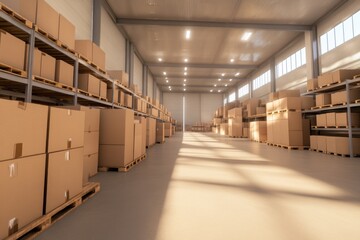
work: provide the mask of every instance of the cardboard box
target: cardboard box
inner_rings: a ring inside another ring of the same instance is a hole
[[[156,142],[156,120],[152,118],[148,118],[146,119],[147,123],[147,129],[146,146],[148,147],[154,145]]]
[[[141,154],[144,155],[146,154],[146,144],[147,138],[146,140],[147,136],[147,119],[144,117],[142,117],[138,116],[134,118],[137,120],[141,123],[142,129],[142,141]]]
[[[310,138],[310,149],[314,150],[318,150],[318,136],[316,135],[311,135]]]
[[[134,106],[134,110],[139,111],[143,110],[142,109],[142,100],[138,98],[135,98],[134,101],[135,105]]]
[[[55,77],[55,81],[56,81],[65,85],[70,86],[75,86],[73,85],[74,77],[74,66],[71,65],[61,60],[56,60],[56,66]]]
[[[228,133],[229,128],[227,123],[224,123],[220,124],[220,135],[226,136],[230,133]]]
[[[85,119],[84,132],[95,132],[99,131],[100,127],[100,109],[88,107],[78,105],[76,106],[64,106],[63,108],[81,111],[85,113]]]
[[[300,97],[300,90],[282,90],[277,92],[277,98],[279,99],[293,97]]]
[[[131,144],[123,145],[100,145],[99,156],[99,167],[103,167],[116,168],[125,167],[134,160],[134,155],[133,148],[134,146],[132,141]]]
[[[83,174],[83,186],[85,186],[88,182],[90,177],[92,177],[96,175],[98,171],[98,162],[99,156],[98,158],[98,153],[94,153],[96,154],[86,155],[84,156]]]
[[[44,0],[37,0],[37,4],[36,25],[42,30],[53,37],[53,38],[58,39],[59,37],[59,22],[60,16],[58,12],[54,9]]]
[[[75,149],[67,150],[48,154],[48,162],[47,177],[46,192],[45,213],[48,213],[52,210],[71,199],[82,191],[83,181],[83,148],[77,148]]]
[[[349,145],[349,141],[348,137],[336,137],[336,152],[334,152],[338,154],[349,155],[350,153]],[[353,154],[355,155],[359,155],[360,153],[360,138],[354,138],[352,139],[353,149]]]
[[[34,48],[33,55],[34,53],[33,60],[33,70],[32,74],[35,76],[41,76],[41,61],[42,53],[38,48]],[[26,57],[26,67],[28,64],[28,60]],[[27,48],[29,47],[27,44]]]
[[[316,116],[316,126],[321,127],[326,127],[327,125],[327,114],[319,114],[317,115]]]
[[[348,121],[348,116],[347,112],[343,112],[341,113],[336,113],[336,126],[341,127],[347,127],[349,126]],[[351,113],[352,126],[355,127],[359,127],[360,125],[360,113]]]
[[[15,0],[17,1],[11,0],[1,0],[2,4],[3,3],[14,11],[21,15],[21,16],[34,23],[36,22],[37,1],[38,0]]]
[[[228,127],[229,128],[228,131],[228,135],[231,137],[242,137],[243,133],[243,127],[242,123],[232,123],[234,124],[229,124]]]
[[[79,148],[84,146],[84,133],[85,117],[85,113],[81,111],[59,108],[54,107],[50,107],[49,121],[48,144],[48,151],[49,153],[66,150],[67,149]]]
[[[126,105],[125,102],[125,93],[124,92],[120,90],[119,93],[119,101],[121,106],[125,106]]]
[[[0,99],[0,147],[0,161],[40,154],[44,154],[46,150],[46,142],[48,118],[48,108],[47,106]]]
[[[274,109],[274,103],[273,102],[270,102],[266,103],[266,112],[269,113],[273,111]]]
[[[326,127],[333,127],[337,126],[336,121],[336,113],[334,112],[330,113],[326,113]]]
[[[342,82],[346,80],[350,80],[353,79],[354,76],[360,74],[360,69],[342,69],[332,72],[332,77],[333,83]]]
[[[301,109],[304,110],[309,110],[313,107],[315,106],[315,101],[313,97],[301,97]]]
[[[285,131],[281,133],[282,140],[280,144],[287,146],[303,146],[303,132],[301,131],[293,131],[285,132]]]
[[[94,76],[90,74],[79,74],[78,81],[78,88],[87,92],[94,95],[99,96],[100,90],[100,80]]]
[[[322,74],[318,78],[318,86],[321,87],[326,86],[333,83],[333,77],[331,72],[330,72]]]
[[[275,110],[282,110],[286,109],[297,110],[301,110],[301,98],[299,97],[285,97],[287,98],[282,98],[278,100],[274,103],[274,106]]]
[[[222,118],[214,118],[213,121],[213,125],[220,125],[222,122]]]
[[[251,116],[256,115],[256,109],[259,105],[259,99],[250,99],[247,105],[246,104],[247,113],[248,111],[248,116]]]
[[[250,133],[250,129],[248,128],[243,128],[243,137],[245,138],[249,138]]]
[[[280,113],[280,119],[276,121],[280,121],[282,126],[283,126],[282,130],[285,131],[302,131],[302,119],[301,112],[283,112],[285,113]]]
[[[115,71],[107,71],[107,72],[113,80],[116,80],[120,82],[123,86],[128,87],[129,83],[129,78],[128,74],[124,71],[121,71],[117,70]]]
[[[326,136],[318,136],[317,139],[318,150],[326,153],[327,151]]]
[[[93,46],[92,55],[92,62],[99,67],[101,68],[99,69],[105,70],[105,52],[98,46],[94,43],[93,42],[92,48]]]
[[[266,112],[266,108],[264,107],[257,107],[256,110],[256,115],[265,114]]]
[[[93,58],[93,42],[89,40],[76,40],[75,43],[75,48],[76,52],[77,52],[90,61],[93,61],[92,56]]]
[[[0,62],[2,63],[18,69],[20,70],[24,70],[25,68],[24,64],[25,62],[25,57],[26,43],[7,32],[3,30],[0,29]]]
[[[307,91],[311,91],[315,90],[319,87],[318,84],[318,79],[316,78],[314,79],[308,79],[307,82]]]
[[[56,59],[53,57],[43,52],[41,52],[41,72],[40,76],[47,79],[51,80],[55,80],[56,66]]]
[[[67,18],[60,14],[59,17],[59,30],[58,34],[60,42],[70,49],[71,50],[75,50],[75,27]]]
[[[139,90],[139,86],[136,84],[131,84],[130,87],[130,91],[131,89],[134,93],[138,94]]]
[[[326,151],[329,153],[336,153],[336,138],[338,137],[327,136],[326,139]]]
[[[133,99],[132,95],[128,94],[125,94],[125,106],[127,106],[129,108],[133,108]]]
[[[134,157],[133,155],[134,160],[135,160],[141,157],[143,152],[142,146],[143,148],[143,140],[142,142],[143,137],[143,133],[142,124],[138,121],[136,122],[135,120],[134,127]]]
[[[322,106],[326,105],[331,104],[331,94],[329,93],[323,93],[321,94],[317,94],[316,97],[316,106]]]
[[[253,121],[255,122],[250,122],[250,140],[264,142],[267,140],[267,125],[266,121]]]
[[[99,88],[100,97],[107,99],[107,83],[103,81],[100,80],[100,90]]]
[[[163,143],[165,140],[165,126],[163,122],[161,122],[157,121],[156,124],[156,142],[159,143]]]
[[[84,135],[84,155],[91,155],[99,152],[99,132],[85,132]]]
[[[38,218],[42,216],[43,207],[45,172],[45,154],[18,159],[0,162],[0,191],[2,195],[2,199],[0,206],[0,239],[4,239],[10,235]]]
[[[111,89],[107,89],[107,96],[109,100],[109,101],[113,102],[112,101],[115,103],[120,103],[119,98],[119,89],[117,88],[112,89],[111,87]]]
[[[347,102],[347,91],[345,90],[346,91],[342,91],[336,92],[331,94],[331,104],[346,104]],[[360,88],[354,88],[356,89],[351,89],[349,92],[350,103],[354,103],[356,99],[357,100],[360,99]]]
[[[133,144],[134,132],[134,111],[127,109],[101,109],[100,130],[100,145],[108,145],[110,144],[115,145],[122,145]]]

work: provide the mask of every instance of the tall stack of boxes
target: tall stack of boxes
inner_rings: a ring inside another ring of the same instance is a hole
[[[156,124],[156,143],[161,143],[165,142],[165,124],[163,122],[159,121],[157,121]]]
[[[46,199],[44,213],[47,213],[53,210],[81,192],[83,185],[83,172],[84,140],[84,135],[85,113],[81,111],[51,107],[50,106],[49,115],[48,140],[47,172],[46,185]]]
[[[101,109],[100,120],[100,139],[99,162],[99,167],[116,168],[120,168],[125,167],[129,164],[134,160],[134,111],[127,109]]]
[[[228,110],[228,135],[231,137],[242,137],[243,135],[243,121],[242,108],[235,108]]]
[[[254,122],[250,122],[250,137],[249,135],[250,140],[260,142],[266,142],[267,140],[267,125],[266,121],[252,121]]]
[[[141,145],[141,152],[140,155],[142,156],[146,155],[146,147],[147,129],[147,119],[144,117],[140,116],[136,116],[135,119],[135,121],[138,121],[141,125],[141,144],[139,142],[139,145]]]
[[[172,124],[170,123],[165,123],[165,137],[171,137],[173,135],[172,130]]]
[[[136,160],[140,159],[144,154],[144,151],[146,151],[146,147],[143,142],[143,140],[146,136],[143,135],[143,126],[145,123],[146,122],[141,120],[143,119],[138,119],[134,121],[134,150],[133,159]]]
[[[147,123],[147,127],[146,142],[146,146],[149,147],[154,145],[155,143],[156,145],[156,119],[154,119],[149,117],[146,119]]]
[[[2,195],[0,202],[0,240],[5,238],[36,219],[42,216],[43,212],[44,184],[45,179],[46,149],[46,142],[48,115],[48,107],[39,105],[5,100],[0,99],[0,147],[0,191]]]

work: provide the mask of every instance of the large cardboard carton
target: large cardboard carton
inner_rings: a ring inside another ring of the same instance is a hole
[[[100,145],[99,154],[99,167],[119,168],[124,167],[125,167],[134,160],[134,155],[133,148],[134,146],[132,141],[131,144],[123,145]]]
[[[146,146],[148,147],[154,145],[156,142],[156,119],[151,118],[147,118],[147,131]]]
[[[107,99],[107,83],[105,82],[100,80],[100,87],[99,96],[103,98]]]
[[[132,146],[134,135],[134,111],[127,109],[101,109],[100,128],[100,145],[106,145],[110,144],[115,145],[122,145],[131,144]]]
[[[2,63],[18,69],[20,70],[24,70],[25,58],[26,43],[7,32],[3,30],[0,29],[0,62]]]
[[[342,82],[346,80],[350,80],[353,79],[354,76],[360,74],[360,69],[342,69],[332,72],[332,77],[333,83]]]
[[[314,150],[318,150],[318,136],[316,135],[311,135],[310,138],[310,149]]]
[[[41,77],[51,80],[55,80],[56,66],[56,59],[53,57],[43,52],[41,52]]]
[[[273,111],[274,111],[274,103],[273,102],[270,102],[266,103],[266,112],[269,113]]]
[[[156,142],[159,143],[163,143],[165,140],[165,126],[163,122],[157,121],[156,126]]]
[[[76,40],[75,43],[75,50],[84,57],[90,61],[93,61],[92,56],[93,58],[93,42],[89,40]]]
[[[326,86],[333,83],[333,77],[332,72],[328,72],[323,74],[318,77],[318,86],[321,87]]]
[[[60,42],[71,50],[75,50],[75,26],[66,18],[62,15],[60,13],[59,18],[59,32],[58,34]]]
[[[347,94],[350,94],[349,95],[350,104],[356,102],[354,101],[360,99],[360,88],[354,88],[356,89],[352,89],[347,93],[348,92],[346,91],[342,91],[336,92],[331,94],[331,104],[346,104],[347,102]]]
[[[142,150],[143,144],[143,131],[142,124],[139,122],[141,121],[136,120],[134,124],[134,157],[133,155],[134,160],[135,160],[141,157],[143,152],[143,148]]]
[[[326,149],[328,150],[325,150],[329,153],[336,153],[336,138],[338,137],[328,136],[326,138]]]
[[[91,155],[99,152],[99,132],[85,132],[84,135],[84,155]]]
[[[115,70],[117,71],[112,70],[114,71],[107,71],[107,72],[113,80],[116,80],[120,82],[123,86],[128,87],[129,83],[129,78],[128,74],[124,71]]]
[[[265,142],[267,139],[267,126],[266,121],[256,121],[254,122],[250,122],[250,140]]]
[[[325,114],[320,114],[316,115],[316,125],[319,127],[326,127],[327,125],[327,115]]]
[[[61,60],[56,60],[56,64],[55,81],[64,84],[68,86],[73,86],[74,74],[74,66],[71,65]]]
[[[295,110],[301,110],[301,98],[299,97],[285,97],[287,98],[282,98],[274,102],[274,109],[277,110],[282,110],[286,109]]]
[[[213,124],[216,125],[220,125],[222,122],[222,118],[214,118],[213,120]]]
[[[248,116],[251,116],[256,115],[256,109],[259,105],[259,99],[254,98],[249,100],[247,106],[246,104],[247,113],[248,111]]]
[[[256,110],[256,115],[265,114],[266,112],[266,107],[257,107]]]
[[[234,108],[229,110],[228,111],[228,118],[242,118],[242,108]]]
[[[64,108],[76,110],[81,111],[85,113],[85,117],[84,132],[95,132],[99,131],[100,127],[100,109],[83,106],[78,105],[76,106],[65,106]]]
[[[49,121],[48,144],[48,152],[50,153],[54,152],[61,151],[68,149],[83,147],[84,145],[84,131],[85,117],[85,113],[81,111],[59,108],[54,107],[50,107]]]
[[[78,81],[78,88],[87,92],[94,95],[99,96],[100,88],[100,80],[94,76],[90,74],[79,74]]]
[[[333,127],[337,126],[336,119],[336,113],[334,112],[330,112],[332,113],[326,113],[326,127]]]
[[[313,97],[301,97],[301,109],[304,110],[309,110],[313,107],[315,106],[315,101]]]
[[[242,137],[243,133],[242,130],[243,132],[243,127],[242,123],[232,123],[234,124],[229,124],[228,127],[229,127],[228,131],[228,135],[231,137]]]
[[[171,137],[172,135],[172,124],[170,123],[165,123],[165,137]]]
[[[0,202],[0,239],[4,239],[21,228],[42,216],[43,208],[44,187],[45,175],[45,154],[18,159],[0,162],[0,191],[2,195]]]
[[[349,141],[348,137],[336,137],[336,152],[334,152],[338,154],[349,155],[350,153],[349,145]],[[360,138],[353,138],[352,140],[353,150],[353,154],[355,155],[359,155],[360,153]]]
[[[44,154],[46,150],[46,140],[48,116],[48,107],[40,105],[0,99],[0,147],[0,161],[40,154]]]
[[[125,104],[128,108],[132,108],[133,106],[133,99],[132,95],[128,94],[125,94]]]
[[[60,16],[58,12],[54,9],[44,0],[37,0],[37,4],[36,25],[42,30],[53,37],[53,38],[58,39],[59,35],[59,22]]]
[[[83,174],[83,187],[87,183],[89,178],[96,175],[98,171],[98,163],[99,157],[98,153],[94,153],[96,154],[86,155],[84,156]]]
[[[35,76],[41,76],[41,61],[42,53],[38,48],[34,48],[33,55],[34,53],[33,60],[33,70],[32,74]],[[26,66],[28,63],[28,59],[26,59]],[[27,44],[27,48],[29,47]]]
[[[318,88],[319,87],[318,84],[318,79],[316,78],[314,79],[308,79],[307,82],[307,91],[312,91]]]
[[[281,141],[280,143],[281,145],[290,146],[302,146],[304,145],[303,140],[303,132],[301,131],[284,131],[280,133],[281,137]]]
[[[324,152],[327,152],[327,143],[326,145],[327,141],[326,136],[318,136],[317,139],[317,146],[318,146],[317,150]]]
[[[146,149],[147,133],[147,119],[144,117],[137,116],[135,119],[137,120],[141,123],[142,129],[142,140],[141,155],[145,155],[146,153]]]
[[[348,121],[348,116],[347,112],[343,112],[341,113],[336,113],[336,126],[341,127],[347,127],[349,126]],[[351,113],[352,126],[355,127],[359,127],[360,125],[360,113]]]
[[[44,212],[47,213],[74,197],[82,191],[83,181],[83,147],[64,151],[62,151],[48,154],[48,163],[46,187],[46,199],[45,203]]]
[[[114,102],[115,103],[120,103],[119,98],[119,89],[117,88],[110,88],[112,89],[107,89],[107,96],[109,100]]]
[[[326,105],[331,104],[331,94],[329,93],[323,93],[321,94],[317,94],[316,97],[316,106],[322,106]]]
[[[0,1],[23,17],[30,21],[34,23],[36,22],[37,0],[15,0],[17,1],[11,0],[2,0]]]
[[[229,128],[227,123],[221,123],[220,126],[220,135],[226,136],[230,133],[228,133]]]
[[[92,55],[92,62],[99,67],[104,70],[105,70],[105,52],[98,46],[94,43],[93,42],[92,48],[93,46]]]

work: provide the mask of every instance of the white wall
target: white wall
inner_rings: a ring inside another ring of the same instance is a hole
[[[139,87],[139,91],[142,92],[143,78],[143,67],[142,63],[139,58],[135,55],[134,56],[134,70],[133,83],[138,85]]]
[[[200,122],[211,122],[213,118],[215,111],[220,107],[223,100],[223,98],[221,94],[200,94],[201,108]]]
[[[156,94],[155,98],[159,101],[160,101],[161,91],[157,84],[155,83],[154,82],[154,86],[156,90]]]
[[[183,121],[183,94],[181,93],[164,93],[163,96],[164,106],[166,106],[169,112],[170,111],[172,113],[172,117],[180,123],[184,122]]]
[[[201,122],[201,96],[200,94],[196,94],[186,93],[188,94],[184,94],[185,98],[185,115],[186,125],[193,125],[197,123]]]
[[[93,2],[92,0],[60,0],[62,1],[56,0],[46,0],[55,10],[59,12],[74,24],[76,28],[76,39],[87,39],[92,40],[92,18],[93,14],[92,10]]]
[[[105,51],[106,55],[106,70],[125,70],[125,52],[126,52],[125,48],[126,42],[125,44],[125,39],[121,33],[118,29],[110,16],[104,8],[101,9],[101,28],[100,47]]]
[[[342,68],[360,68],[360,36],[357,36],[349,41],[334,49],[328,52],[320,57],[320,72],[323,73],[331,71]],[[360,10],[360,0],[352,0],[354,1],[349,1],[342,7],[335,12],[331,16],[319,23],[318,28],[319,44],[320,42],[320,37],[329,30],[334,27],[339,23],[345,20],[350,16]]]

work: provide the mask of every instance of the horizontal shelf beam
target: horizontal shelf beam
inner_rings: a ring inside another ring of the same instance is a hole
[[[236,22],[225,22],[203,21],[199,21],[177,20],[170,20],[148,19],[124,18],[117,18],[116,23],[120,25],[144,25],[167,26],[190,27],[201,27],[218,28],[222,28],[253,29],[270,30],[289,31],[293,31],[302,32],[311,30],[311,25],[291,24],[270,24],[266,23]]]

